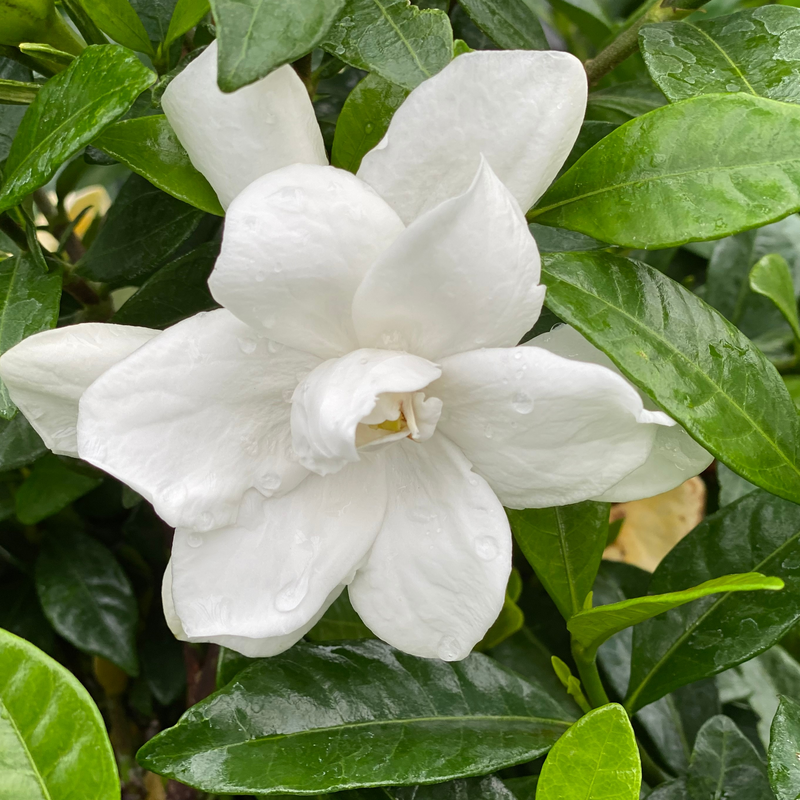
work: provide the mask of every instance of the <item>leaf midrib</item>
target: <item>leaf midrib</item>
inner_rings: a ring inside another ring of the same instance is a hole
[[[698,26],[686,21],[685,24],[697,31],[702,36],[706,38],[722,55],[728,62],[736,74],[738,74],[749,90],[755,96],[760,96],[754,89],[745,76],[743,72],[723,48],[707,33]]]
[[[418,68],[426,78],[432,77],[430,73],[424,66],[413,48],[397,25],[388,13],[383,3],[379,0],[373,0],[373,2],[378,8],[383,16],[396,33],[398,37],[408,51]],[[420,9],[417,14],[417,16],[423,13]],[[414,6],[409,6],[412,10],[413,15]]]
[[[52,800],[52,798],[30,750],[18,727],[10,710],[0,695],[0,709],[5,709],[7,715],[6,717],[16,737],[31,766],[34,775],[41,790],[44,800]]]

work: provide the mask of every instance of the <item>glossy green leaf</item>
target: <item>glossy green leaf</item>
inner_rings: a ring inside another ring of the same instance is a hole
[[[198,227],[204,216],[204,212],[163,192],[138,175],[133,175],[124,184],[106,217],[105,223],[80,262],[78,270],[81,275],[92,280],[117,285],[135,284],[164,264]]]
[[[48,450],[39,436],[30,425],[25,416],[19,413],[9,420],[0,419],[0,471],[12,470],[31,463]]]
[[[168,45],[183,35],[198,24],[201,20],[210,10],[210,0],[178,0],[170,20],[165,42]]]
[[[770,785],[778,800],[796,800],[800,793],[800,740],[800,705],[791,698],[781,696],[779,707],[772,723],[768,759],[768,770]]]
[[[20,52],[38,61],[55,73],[62,71],[74,61],[76,56],[71,53],[65,52],[46,44],[34,43],[24,43],[19,46]]]
[[[568,619],[582,609],[594,582],[607,539],[609,510],[609,504],[587,501],[583,503],[555,508],[518,510],[507,511],[515,539],[540,580],[564,617]]]
[[[789,266],[784,258],[778,254],[769,254],[760,259],[752,268],[749,278],[750,286],[753,291],[770,299],[780,311],[792,328],[796,338],[800,342],[800,323],[792,276]]]
[[[738,475],[719,461],[716,466],[717,478],[720,487],[719,496],[719,503],[720,507],[727,505],[744,496],[749,493],[758,489],[758,487]]]
[[[47,272],[32,254],[26,253],[0,261],[0,354],[5,352],[28,336],[55,327],[58,317],[62,281],[61,274],[56,270]],[[0,382],[0,417],[10,419],[16,412],[16,407],[12,402],[4,385]]]
[[[789,393],[799,412],[800,410],[800,376],[792,375],[784,375],[783,379]]]
[[[186,691],[186,665],[184,660],[182,643],[178,641],[168,628],[164,620],[163,611],[159,604],[153,604],[145,628],[144,635],[140,638],[139,649],[142,676],[153,696],[161,705],[168,705],[180,697]]]
[[[365,154],[379,143],[388,129],[392,116],[408,95],[408,91],[374,74],[369,74],[358,84],[348,96],[342,108],[336,126],[331,161],[334,166],[356,173]]]
[[[0,783],[0,800],[57,800],[74,797],[83,800],[112,800],[119,798],[120,786],[114,757],[101,714],[87,691],[69,671],[31,644],[0,629]]]
[[[384,787],[377,789],[362,789],[343,792],[338,795],[343,800],[524,800],[517,795],[511,792],[504,782],[495,776],[490,775],[482,777],[450,781],[431,785]]]
[[[507,592],[502,609],[497,619],[492,625],[475,649],[480,652],[496,647],[511,636],[520,631],[524,624],[524,614],[514,600],[509,596]]]
[[[553,0],[552,5],[554,10],[558,12],[575,24],[579,31],[587,37],[594,45],[599,46],[609,37],[613,30],[614,25],[602,3],[595,0]]]
[[[654,572],[649,588],[652,593],[665,593],[731,573],[755,571],[772,575],[783,580],[786,586],[782,592],[737,592],[708,597],[671,610],[634,627],[631,673],[626,708],[635,711],[683,685],[718,673],[757,655],[776,643],[800,618],[800,507],[762,491],[749,494],[707,518],[671,550]]]
[[[58,633],[82,651],[104,657],[132,675],[137,675],[138,667],[134,641],[138,612],[133,590],[126,575],[110,551],[91,537],[74,530],[60,530],[46,536],[36,567],[37,592],[45,614]]]
[[[535,4],[530,0],[461,0],[460,5],[464,7],[473,22],[503,49],[524,49],[543,50],[549,49],[541,24],[535,10]]]
[[[152,44],[161,43],[166,39],[171,18],[176,7],[176,0],[128,0],[142,23],[148,38]],[[157,59],[159,54],[157,51]]]
[[[670,22],[644,26],[639,33],[640,49],[651,76],[670,100],[675,101],[702,94],[742,92],[788,102],[800,102],[800,9],[777,5],[770,5],[708,20]]]
[[[503,782],[512,793],[517,800],[534,800],[538,779],[538,775],[527,775],[519,777],[505,778]]]
[[[228,648],[220,647],[217,663],[216,676],[216,685],[218,689],[223,687],[245,669],[258,661],[258,659],[250,658]]]
[[[323,38],[341,10],[345,0],[232,0],[211,0],[211,6],[217,25],[219,52],[218,84],[223,91],[230,92],[256,81],[283,64],[290,62],[310,52]]]
[[[339,596],[325,613],[322,618],[307,634],[308,639],[315,642],[322,642],[336,640],[350,640],[368,638],[373,638],[373,634],[363,623],[351,603],[346,591]]]
[[[679,606],[710,595],[726,592],[766,590],[779,592],[783,587],[783,580],[754,573],[730,575],[712,579],[690,589],[664,594],[643,596],[607,605],[603,605],[578,613],[569,619],[567,626],[573,637],[573,641],[589,656],[593,657],[600,645],[618,632]]]
[[[36,462],[18,490],[15,497],[17,518],[24,524],[33,525],[65,508],[71,503],[100,485],[102,478],[98,475],[91,475],[75,471],[69,468],[63,460],[54,455],[48,455]]]
[[[128,0],[80,0],[81,5],[95,24],[115,41],[133,50],[155,55],[148,35],[138,15]]]
[[[331,27],[321,46],[343,61],[355,67],[376,73],[390,82],[410,90],[448,64],[453,57],[453,33],[447,14],[437,9],[422,10],[410,4],[408,0],[347,0]]]
[[[677,779],[660,784],[654,791],[647,795],[647,800],[690,800],[687,792],[685,780],[681,779]]]
[[[697,240],[717,238],[774,221],[800,208],[800,156],[796,147],[800,132],[800,107],[744,94],[703,95],[660,108],[624,124],[598,143],[549,189],[529,216],[530,220],[576,230],[606,242],[632,248],[663,248]]]
[[[231,683],[184,714],[178,724],[154,737],[138,752],[137,759],[144,768],[210,792],[223,793],[319,793],[361,787],[434,782],[478,774],[530,760],[547,751],[568,726],[559,708],[544,692],[480,653],[454,663],[410,657],[375,639],[329,646],[301,644],[276,657],[260,660],[237,675]]]
[[[0,193],[0,211],[16,204],[25,196],[51,179],[60,165],[91,141],[104,128],[127,111],[141,92],[153,83],[156,75],[145,67],[132,52],[116,45],[90,46],[66,69],[48,81],[28,108],[18,130],[6,164],[6,180]]]
[[[667,101],[662,92],[650,81],[645,79],[625,82],[592,92],[588,95],[586,121],[602,121],[618,125],[666,105]]]
[[[635,736],[626,712],[618,704],[609,704],[593,710],[574,724],[554,746],[545,760],[536,789],[536,800],[638,800],[642,776]]]
[[[748,800],[774,800],[768,781],[766,768],[749,740],[727,716],[716,716],[708,721],[699,732],[686,779],[688,798],[740,798]]]
[[[800,502],[800,418],[779,375],[763,354],[737,329],[695,295],[651,267],[603,253],[543,255],[543,282],[547,287],[547,306],[610,356],[623,373],[653,399],[707,449],[743,477],[777,495]],[[751,572],[749,567],[727,572]]]
[[[222,216],[224,212],[213,189],[203,175],[196,170],[164,115],[153,115],[121,121],[109,127],[93,141],[93,145],[118,160],[165,192],[180,200],[210,213]]]
[[[0,79],[0,103],[9,104],[28,105],[35,99],[41,86],[37,83],[19,81],[4,79]]]
[[[26,109],[22,106],[16,106],[0,104],[0,161],[5,160],[8,154],[15,135]],[[0,79],[24,83],[32,83],[33,77],[31,70],[10,59],[0,57]]]
[[[54,653],[56,634],[42,613],[32,576],[21,574],[6,576],[0,582],[0,627],[26,640],[49,654]]]

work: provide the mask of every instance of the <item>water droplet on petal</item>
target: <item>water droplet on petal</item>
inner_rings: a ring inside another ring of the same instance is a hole
[[[437,653],[440,659],[447,661],[456,660],[461,653],[461,648],[457,639],[449,635],[445,635],[440,640],[437,649]]]
[[[484,434],[487,439],[491,439],[493,436],[493,431],[490,425],[487,424],[484,429]]]
[[[514,410],[520,414],[529,414],[533,409],[534,404],[530,396],[523,392],[516,392],[512,398],[512,406]]]
[[[306,569],[298,579],[290,581],[282,587],[275,599],[275,605],[278,610],[284,612],[290,612],[297,608],[305,598],[308,593],[309,576],[310,570]]]
[[[294,389],[287,389],[282,391],[282,399],[287,403],[291,403],[294,392]]]
[[[482,559],[488,561],[494,560],[499,554],[499,548],[496,539],[490,536],[484,536],[478,538],[475,542],[475,549],[478,556]]]
[[[253,339],[247,338],[239,338],[238,341],[239,347],[242,352],[246,354],[250,354],[254,352],[257,346],[257,342]]]
[[[522,357],[522,353],[518,350],[517,349],[514,353],[514,359],[516,360],[520,360]]]
[[[204,540],[202,534],[195,532],[191,532],[187,537],[187,543],[191,548],[196,548],[202,545]]]

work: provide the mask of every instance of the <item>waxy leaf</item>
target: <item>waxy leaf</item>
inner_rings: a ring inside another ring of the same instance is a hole
[[[557,704],[543,691],[479,653],[454,663],[411,657],[375,639],[330,646],[301,644],[278,656],[257,661],[218,692],[187,711],[176,726],[157,735],[143,746],[136,758],[144,768],[213,793],[320,793],[360,787],[438,782],[487,772],[533,759],[547,751],[570,724]]]
[[[554,746],[545,760],[536,789],[536,800],[638,800],[642,777],[640,761],[635,736],[627,715],[622,707],[616,704],[610,704],[591,711],[571,727]]]
[[[218,85],[224,92],[232,92],[261,78],[278,67],[310,52],[325,35],[342,7],[345,0],[257,0],[211,0],[211,6],[217,24],[219,51]]]
[[[46,616],[58,633],[82,651],[103,657],[116,664],[131,675],[137,675],[138,669],[134,640],[138,615],[136,601],[130,582],[111,552],[101,544],[85,534],[71,530],[61,530],[46,537],[36,565],[36,581],[39,598]]]
[[[788,102],[800,102],[800,9],[778,5],[770,5],[708,20],[669,22],[644,26],[639,33],[640,49],[651,76],[671,102],[703,94],[741,92]]]
[[[0,800],[57,800],[74,797],[83,800],[112,800],[119,797],[120,787],[114,756],[101,714],[87,691],[70,672],[30,643],[0,629],[0,787]]]
[[[591,92],[588,97],[586,121],[603,121],[618,125],[666,105],[667,101],[662,92],[650,80],[642,79],[616,84],[607,88]]]
[[[48,450],[39,436],[34,430],[23,414],[18,413],[10,420],[0,420],[0,471],[12,470],[31,463]]]
[[[600,645],[618,632],[679,606],[712,594],[727,592],[765,590],[776,591],[783,589],[783,581],[756,573],[748,573],[712,579],[692,588],[667,594],[650,595],[601,606],[580,612],[568,620],[567,626],[571,633],[575,644],[592,658]]]
[[[779,706],[772,723],[768,759],[768,771],[770,784],[778,800],[796,800],[800,793],[800,740],[800,704],[787,697],[781,697]]]
[[[632,248],[665,248],[693,241],[717,238],[775,221],[800,208],[800,107],[745,94],[704,95],[660,108],[624,124],[600,141],[548,190],[528,216],[529,220],[576,230],[606,242]]]
[[[5,160],[7,156],[19,125],[25,112],[25,107],[0,104],[0,161]],[[0,57],[0,79],[29,84],[34,80],[31,70],[10,59]]]
[[[626,706],[631,713],[685,684],[714,675],[757,655],[776,643],[800,618],[800,507],[761,491],[756,491],[727,506],[705,520],[672,549],[654,572],[649,588],[652,593],[665,593],[731,573],[753,571],[770,574],[784,581],[786,587],[780,592],[732,592],[703,598],[693,603],[675,608],[634,627],[631,674]]]
[[[605,503],[587,502],[555,508],[518,510],[507,511],[515,539],[542,583],[564,617],[568,619],[581,610],[594,582],[606,544],[608,533],[609,505]]]
[[[504,49],[530,49],[543,50],[548,49],[548,44],[541,25],[534,9],[534,3],[529,0],[461,0],[460,5],[464,7],[473,22],[497,44]]]
[[[800,501],[800,418],[776,369],[742,333],[692,293],[651,267],[600,252],[547,254],[543,256],[543,282],[547,287],[547,306],[611,357],[621,371],[682,425],[700,443],[741,476],[779,496]],[[747,572],[755,568],[750,566],[725,572]],[[677,590],[700,581],[674,586]]]
[[[340,793],[341,800],[526,800],[515,792],[512,793],[505,783],[495,776],[490,775],[483,777],[457,780],[429,785],[382,787],[378,789],[360,789]]]
[[[315,642],[322,642],[336,640],[351,640],[375,637],[364,624],[352,606],[347,592],[345,590],[331,605],[320,620],[307,634],[308,639]]]
[[[771,254],[763,257],[754,265],[750,273],[749,280],[750,286],[753,291],[770,299],[782,313],[791,327],[796,339],[800,342],[800,323],[795,295],[792,275],[785,259],[780,254]]]
[[[346,0],[343,8],[331,27],[321,46],[341,60],[355,67],[376,73],[388,81],[410,90],[448,64],[453,56],[453,34],[448,15],[437,9],[421,10],[406,0]]]
[[[116,45],[90,46],[64,70],[44,84],[23,117],[6,162],[6,180],[0,193],[0,211],[15,205],[26,195],[48,182],[60,165],[96,137],[102,129],[126,112],[137,98],[155,79],[155,74],[145,67],[132,52]]]
[[[78,0],[90,18],[99,28],[117,42],[131,49],[153,55],[154,53],[148,34],[141,20],[128,0]]]
[[[180,200],[210,213],[223,216],[224,212],[214,191],[203,175],[196,170],[164,115],[152,115],[121,121],[107,128],[100,137],[94,140],[93,145],[118,160],[165,192]]]
[[[173,11],[164,43],[167,46],[197,25],[210,10],[210,0],[178,0]]]

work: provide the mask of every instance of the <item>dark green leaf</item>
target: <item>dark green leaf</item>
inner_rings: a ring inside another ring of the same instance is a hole
[[[564,229],[530,223],[529,229],[535,239],[540,252],[555,252],[588,251],[595,249],[607,249],[607,245],[583,234]]]
[[[165,192],[187,203],[210,213],[222,216],[224,212],[210,184],[194,167],[164,115],[152,115],[119,122],[109,127],[94,141],[93,145],[118,160]]]
[[[800,323],[792,276],[789,266],[784,258],[778,254],[769,254],[760,259],[753,267],[749,277],[750,287],[754,292],[770,299],[780,311],[790,325],[797,340],[800,341]]]
[[[479,653],[454,663],[416,658],[402,653],[375,639],[330,646],[301,644],[276,657],[260,660],[238,675],[234,681],[187,712],[175,727],[163,732],[145,744],[136,757],[143,767],[213,793],[319,793],[359,787],[441,781],[485,773],[501,767],[527,761],[547,751],[568,725],[556,703],[538,689]]]
[[[8,154],[17,129],[21,121],[26,109],[20,106],[0,105],[0,161],[5,160]],[[29,69],[10,59],[0,57],[0,78],[10,80],[29,83],[33,81],[33,74]]]
[[[119,796],[119,781],[114,756],[101,714],[84,687],[69,671],[29,643],[5,631],[0,631],[0,796],[4,800],[50,800],[73,797],[83,800],[109,800]]]
[[[343,792],[338,795],[341,800],[519,800],[498,777],[491,776],[451,781],[430,785],[387,787],[376,789],[362,789]]]
[[[528,214],[530,220],[576,230],[612,244],[636,248],[664,248],[696,240],[717,238],[780,219],[800,207],[800,156],[796,147],[800,132],[800,107],[743,94],[701,96],[660,108],[626,123],[599,142],[548,190],[535,209]]]
[[[556,508],[517,510],[507,511],[515,539],[544,586],[564,617],[568,619],[582,609],[594,582],[607,539],[609,512],[609,504],[587,501],[583,503]]]
[[[448,17],[444,12],[435,9],[423,10],[411,5],[408,0],[345,0],[345,4],[321,45],[338,58],[355,67],[376,73],[387,80],[409,90],[439,71],[451,61],[453,53],[453,33]]]
[[[81,275],[92,280],[117,285],[136,284],[141,279],[151,274],[177,250],[197,228],[204,216],[204,212],[163,192],[138,175],[132,175],[123,186],[108,214],[104,225],[81,261],[78,270]]]
[[[505,778],[504,783],[517,800],[534,800],[538,779],[538,775],[527,775],[521,777]]]
[[[140,93],[153,83],[156,75],[145,67],[132,52],[116,45],[90,46],[66,69],[48,81],[28,108],[20,125],[6,164],[6,179],[0,197],[0,211],[16,204],[25,196],[51,179],[58,167],[98,135],[103,128],[126,112]]]
[[[27,105],[31,103],[37,95],[40,88],[40,84],[36,83],[11,80],[0,78],[0,103],[7,104]]]
[[[596,46],[601,44],[609,37],[613,30],[613,24],[602,4],[596,0],[553,0],[552,5],[554,9],[576,25],[578,29]]]
[[[356,612],[353,608],[346,591],[339,596],[325,613],[321,620],[308,632],[307,638],[315,642],[321,642],[337,640],[373,638],[372,632],[365,626]]]
[[[61,530],[46,537],[36,567],[36,581],[38,594],[45,614],[58,633],[82,651],[108,659],[132,675],[137,675],[138,669],[134,640],[138,614],[136,602],[130,582],[111,552],[97,541],[80,532]]]
[[[536,800],[638,800],[642,776],[635,736],[626,712],[618,704],[610,704],[594,710],[575,723],[554,746],[543,765],[536,791]]]
[[[637,80],[613,85],[608,88],[591,92],[588,98],[587,109],[587,121],[602,121],[618,125],[666,105],[666,99],[661,91],[650,80]]]
[[[461,4],[465,9],[475,24],[503,49],[525,49],[542,50],[549,49],[548,44],[531,0],[461,0]]]
[[[176,7],[176,0],[129,0],[144,28],[147,36],[151,43],[160,43],[166,39],[171,18]]]
[[[131,49],[153,55],[154,53],[147,31],[128,0],[79,0],[84,9],[95,24],[115,41]]]
[[[800,618],[800,507],[758,490],[746,496],[703,521],[666,556],[653,575],[650,592],[665,593],[733,572],[757,571],[776,576],[785,582],[783,592],[730,593],[702,599],[641,623],[634,628],[631,676],[626,707],[633,711],[692,681],[716,674],[759,654],[777,642]]]
[[[603,121],[586,120],[582,125],[575,143],[560,172],[559,175],[568,170],[577,160],[602,139],[612,132],[617,126],[615,123]]]
[[[4,576],[0,584],[0,627],[30,642],[51,655],[55,644],[55,632],[44,616],[37,596],[34,581],[27,575],[19,574],[14,576]]]
[[[223,91],[232,92],[261,78],[278,67],[310,52],[323,38],[341,10],[345,0],[303,0],[299,2],[286,2],[282,0],[211,0],[211,7],[217,23],[219,50],[218,84]]]
[[[168,705],[177,699],[186,689],[186,669],[183,656],[182,645],[167,628],[160,604],[154,604],[148,619],[144,635],[141,639],[139,649],[142,675],[148,687],[157,701],[163,705]]]
[[[716,468],[718,482],[720,487],[719,498],[719,503],[720,507],[727,505],[753,491],[758,490],[756,486],[745,479],[738,475],[720,462],[718,462]]]
[[[369,74],[350,93],[342,108],[336,127],[331,160],[334,166],[356,173],[365,154],[380,142],[387,130],[393,114],[408,95],[408,91],[387,81],[376,74]]]
[[[644,26],[639,33],[640,48],[651,76],[671,102],[702,94],[742,92],[789,102],[800,102],[800,9],[777,5],[770,5],[708,20],[671,22]]]
[[[183,35],[200,22],[200,21],[210,10],[209,0],[177,0],[169,25],[165,41],[166,46]]]
[[[17,414],[10,420],[0,420],[0,471],[12,470],[31,463],[48,450],[39,436],[30,425],[24,415]]]
[[[524,623],[524,614],[514,600],[507,594],[499,616],[476,647],[474,648],[481,652],[495,647],[522,629]]]
[[[768,757],[769,779],[772,788],[778,800],[796,800],[800,793],[800,741],[800,704],[787,697],[781,697],[779,707],[772,724]]]
[[[800,501],[800,418],[779,375],[762,353],[736,328],[689,291],[652,268],[603,253],[553,254],[543,256],[543,281],[547,286],[547,306],[610,356],[623,373],[687,429],[695,439],[743,477],[777,495]],[[727,572],[745,572],[755,568],[749,567]]]
[[[687,793],[686,782],[682,779],[678,779],[659,785],[654,791],[647,795],[647,800],[690,800]]]

